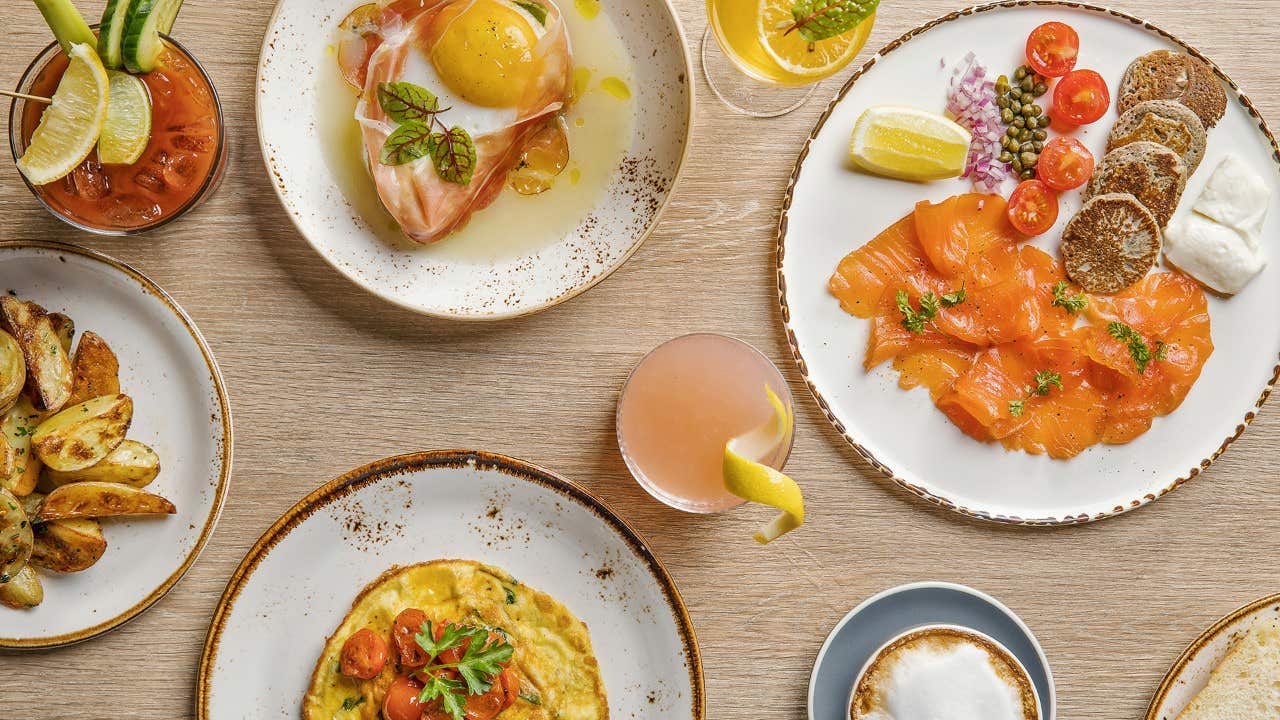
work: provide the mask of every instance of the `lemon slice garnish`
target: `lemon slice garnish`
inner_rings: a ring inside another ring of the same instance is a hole
[[[960,176],[964,171],[971,140],[970,132],[950,119],[935,113],[910,107],[894,106],[878,106],[866,110],[856,123],[851,140],[850,155],[853,162],[864,170],[888,177],[914,181],[928,181]]]
[[[777,517],[753,536],[758,543],[766,544],[801,526],[804,520],[804,504],[801,490],[796,482],[781,472],[758,461],[775,453],[789,440],[794,424],[794,416],[771,389],[766,386],[766,395],[775,412],[770,420],[749,432],[726,443],[723,465],[724,484],[729,492],[748,501],[771,506],[781,511]]]
[[[26,151],[16,164],[24,176],[34,185],[43,185],[59,180],[73,171],[92,151],[99,138],[106,115],[109,91],[109,80],[105,69],[94,49],[88,44],[80,43],[71,46],[69,66],[60,81],[50,106],[46,109]]]
[[[119,71],[108,71],[109,77],[108,108],[98,144],[99,160],[105,164],[132,164],[138,161],[149,144],[152,128],[152,103],[150,95],[144,82],[135,76]]]
[[[795,0],[760,0],[757,22],[758,39],[768,55],[789,73],[795,76],[795,83],[807,83],[833,74],[849,63],[864,46],[874,24],[875,14],[868,17],[851,30],[831,38],[814,42],[807,41],[797,32],[786,32],[796,22],[792,12]]]

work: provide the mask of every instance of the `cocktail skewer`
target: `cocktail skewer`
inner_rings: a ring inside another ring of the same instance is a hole
[[[47,104],[52,104],[52,99],[39,96],[4,90],[0,90],[0,96],[4,96]]]

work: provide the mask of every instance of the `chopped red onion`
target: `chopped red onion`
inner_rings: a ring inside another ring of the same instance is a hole
[[[1006,130],[1001,120],[999,109],[995,101],[994,82],[987,79],[987,69],[978,62],[974,53],[969,52],[951,78],[947,94],[947,109],[959,124],[971,132],[972,139],[963,177],[970,179],[978,191],[1001,194],[1004,181],[1010,177],[1010,169],[998,159],[1003,149],[1001,143]]]

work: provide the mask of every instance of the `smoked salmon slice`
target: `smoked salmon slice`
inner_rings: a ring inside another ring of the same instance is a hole
[[[1003,198],[969,193],[938,203],[920,203],[914,211],[841,260],[827,287],[849,314],[872,321],[864,364],[868,371],[891,360],[902,389],[926,388],[937,407],[963,432],[983,442],[1000,442],[1005,448],[1062,459],[1074,457],[1097,443],[1127,443],[1148,430],[1155,418],[1173,412],[1184,400],[1213,350],[1206,296],[1195,282],[1177,272],[1155,272],[1126,291],[1110,296],[1088,296],[1065,276],[1061,262],[1037,248],[1022,245],[1023,238],[1008,226]]]

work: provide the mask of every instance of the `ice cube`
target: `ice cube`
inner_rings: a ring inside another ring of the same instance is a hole
[[[197,171],[197,154],[179,151],[172,154],[167,154],[166,161],[163,167],[163,178],[167,185],[174,187],[185,187],[194,179]]]
[[[70,173],[68,177],[67,189],[71,194],[91,200],[101,199],[110,193],[110,186],[109,181],[100,164],[93,160],[87,160]]]
[[[134,176],[134,182],[139,186],[147,190],[157,194],[162,193],[167,189],[167,184],[162,175],[164,168],[159,168],[148,166],[138,171]]]
[[[170,142],[175,148],[192,152],[201,153],[208,152],[212,145],[212,139],[206,136],[202,136],[183,133],[181,134],[175,134],[170,137]]]
[[[127,193],[112,197],[113,202],[106,212],[109,218],[125,227],[134,227],[149,223],[160,217],[162,210],[159,205],[136,193]]]

